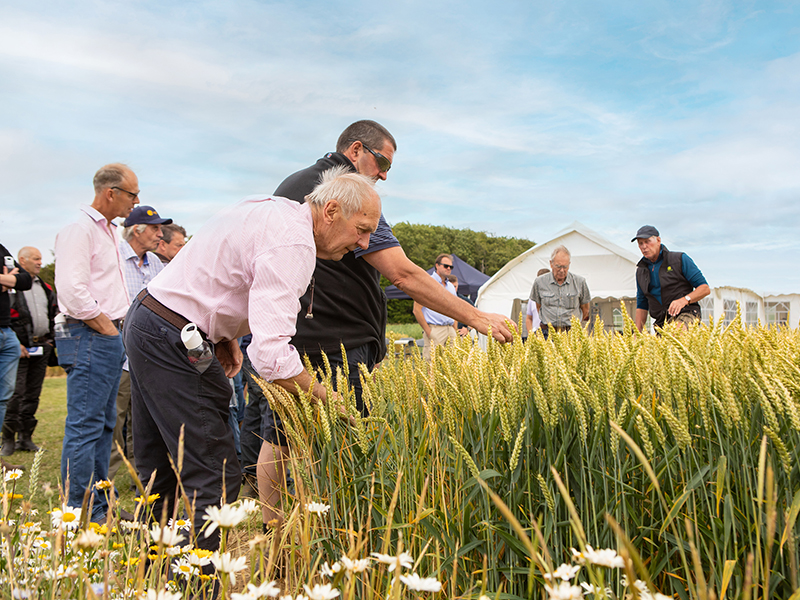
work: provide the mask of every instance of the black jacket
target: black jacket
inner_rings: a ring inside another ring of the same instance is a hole
[[[10,327],[10,297],[17,294],[10,294],[7,290],[0,293],[0,327]],[[32,282],[32,277],[15,262],[15,266],[19,269],[16,284],[14,289],[18,292],[30,289]],[[0,243],[0,262],[0,270],[4,265],[5,256],[12,256],[4,246]]]
[[[659,327],[663,326],[667,315],[667,310],[672,302],[691,293],[695,289],[683,274],[682,267],[683,252],[670,252],[662,243],[661,250],[661,264],[658,271],[661,290],[661,302],[650,292],[650,268],[651,262],[643,257],[637,265],[636,278],[639,287],[647,298],[650,316],[654,319],[654,324]],[[681,310],[681,314],[690,313],[700,318],[701,310],[699,303],[690,303]]]
[[[33,324],[31,315],[25,295],[21,293],[15,293],[11,301],[11,306],[10,313],[11,321],[10,326],[15,332],[21,344],[27,347],[42,346],[45,340],[40,339],[34,343],[33,336]],[[47,298],[48,306],[49,331],[47,337],[51,342],[54,338],[54,319],[58,311],[58,307],[55,293],[49,285],[40,279],[36,279],[32,284],[41,286],[44,291]]]

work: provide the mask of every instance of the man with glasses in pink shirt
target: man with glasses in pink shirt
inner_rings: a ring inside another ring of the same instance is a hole
[[[115,421],[116,399],[124,358],[120,326],[129,305],[117,248],[116,226],[111,219],[129,216],[138,201],[139,188],[137,176],[124,164],[109,164],[97,171],[93,180],[95,195],[92,205],[83,205],[78,219],[61,230],[57,235],[55,243],[55,279],[59,308],[66,321],[64,330],[56,330],[56,345],[59,363],[67,373],[67,412],[61,462],[62,482],[69,478],[68,501],[71,506],[80,506],[86,489],[98,481],[107,479],[112,437]],[[108,508],[104,493],[95,492],[91,519],[97,523],[104,519]]]
[[[243,359],[236,339],[251,332],[254,338],[246,353],[260,376],[295,394],[298,386],[325,402],[326,390],[305,368],[297,351],[291,342],[302,297],[312,280],[317,257],[336,261],[357,248],[366,248],[381,216],[381,202],[371,180],[342,167],[323,172],[321,182],[301,204],[284,198],[250,197],[214,216],[133,302],[125,322],[125,340],[130,366],[134,440],[138,470],[145,481],[156,471],[152,492],[161,495],[153,506],[154,517],[171,516],[180,499],[175,497],[177,480],[168,457],[177,458],[182,425],[185,429],[184,463],[181,478],[183,488],[195,507],[194,525],[200,531],[206,507],[219,506],[224,491],[228,503],[236,499],[241,481],[241,471],[228,421],[231,387],[228,378],[238,373]],[[206,341],[213,346],[215,356],[202,372],[190,362],[180,332],[190,322],[195,324]],[[218,548],[219,535],[199,536],[198,545],[208,549]]]

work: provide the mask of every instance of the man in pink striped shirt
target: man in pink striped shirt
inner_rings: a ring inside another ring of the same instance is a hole
[[[172,517],[177,481],[167,456],[177,457],[181,426],[185,427],[184,463],[181,478],[185,492],[196,507],[195,526],[199,532],[206,507],[218,505],[224,492],[228,503],[236,499],[241,481],[241,471],[228,421],[231,388],[228,379],[239,371],[242,359],[236,339],[252,331],[254,335],[247,354],[260,375],[292,392],[313,387],[313,394],[323,402],[326,398],[325,388],[306,371],[298,353],[290,343],[301,302],[313,274],[316,257],[338,261],[349,251],[368,246],[370,234],[376,229],[381,212],[380,199],[369,179],[341,168],[324,172],[321,182],[302,205],[282,198],[250,197],[220,213],[207,223],[133,302],[125,323],[125,342],[130,365],[134,439],[137,467],[144,482],[156,471],[153,492],[161,495],[154,507],[154,516],[159,519],[164,509]],[[180,337],[181,328],[194,322],[214,348],[215,358],[202,373],[190,362]],[[218,535],[207,538],[200,536],[198,544],[211,550],[218,546]]]
[[[124,164],[109,164],[98,170],[93,179],[95,196],[91,206],[83,205],[77,221],[68,225],[58,233],[55,243],[55,283],[58,290],[59,309],[66,318],[66,332],[56,330],[56,345],[59,363],[67,373],[67,412],[61,462],[61,475],[64,482],[69,476],[69,504],[80,507],[86,489],[98,481],[107,479],[112,436],[115,420],[115,402],[125,353],[118,327],[129,305],[117,248],[114,217],[127,217],[138,202],[139,187],[136,175]],[[104,518],[108,509],[105,494],[95,492],[92,520],[98,522]]]

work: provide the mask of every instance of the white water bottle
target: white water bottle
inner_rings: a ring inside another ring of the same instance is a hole
[[[213,360],[214,356],[210,345],[208,341],[204,340],[195,323],[188,323],[181,331],[181,339],[184,345],[187,349],[187,357],[190,363],[196,368],[199,373],[203,374]]]
[[[56,338],[60,338],[69,337],[69,329],[66,322],[66,316],[62,313],[58,313],[54,319],[54,332]]]

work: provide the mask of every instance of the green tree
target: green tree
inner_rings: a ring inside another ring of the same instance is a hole
[[[489,276],[493,275],[512,259],[535,245],[533,241],[527,239],[493,235],[483,232],[476,232],[469,229],[459,229],[442,226],[413,224],[402,222],[395,225],[392,229],[409,259],[422,268],[426,270],[433,266],[436,256],[442,253],[453,253],[470,265]],[[414,322],[411,300],[389,300],[389,322],[399,323]],[[381,284],[384,288],[391,283],[382,276]]]

